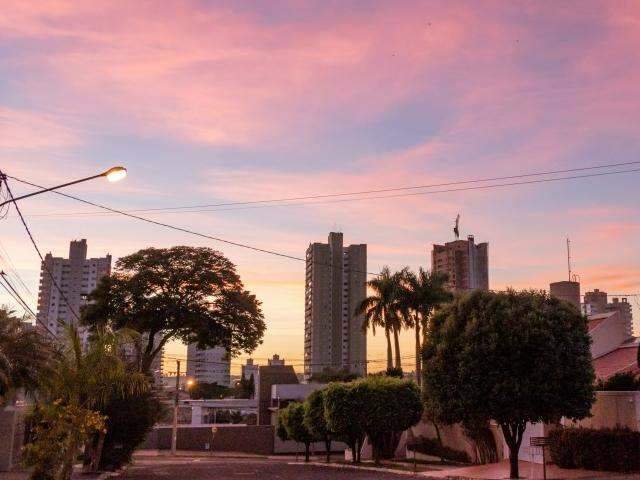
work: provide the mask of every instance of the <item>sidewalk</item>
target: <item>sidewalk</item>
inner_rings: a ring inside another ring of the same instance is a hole
[[[450,468],[434,472],[422,473],[421,475],[431,478],[451,478],[475,480],[495,480],[508,479],[510,471],[509,462],[510,461],[506,460],[498,463],[463,467]],[[553,465],[547,465],[547,480],[572,479],[587,479],[591,480],[602,479],[640,479],[640,474],[624,474],[583,470],[577,469],[563,469]],[[524,461],[519,461],[519,468],[520,477],[528,479],[543,479],[543,469],[542,465]]]

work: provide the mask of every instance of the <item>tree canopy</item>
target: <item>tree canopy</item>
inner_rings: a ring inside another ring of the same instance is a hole
[[[594,398],[593,389],[594,373],[591,361],[590,344],[586,320],[575,307],[550,296],[543,292],[510,290],[504,293],[477,291],[460,296],[437,313],[432,319],[423,352],[424,376],[424,391],[428,409],[438,421],[449,424],[459,422],[469,425],[495,420],[501,427],[510,450],[512,476],[518,476],[517,456],[527,422],[557,422],[562,417],[577,419],[588,416]]]
[[[175,338],[187,343],[195,343],[201,348],[224,347],[231,357],[243,352],[251,353],[261,342],[265,329],[264,319],[259,302],[253,294],[246,290],[232,262],[219,252],[205,247],[176,246],[168,249],[147,248],[117,260],[113,275],[103,278],[97,287],[89,296],[90,303],[83,309],[83,324],[95,326],[107,324],[115,330],[129,328],[145,335],[146,345],[142,353],[141,368],[147,372],[153,360],[168,340]]]
[[[310,445],[316,438],[313,434],[307,427],[304,421],[305,417],[305,408],[302,402],[293,402],[279,412],[279,420],[277,432],[279,436],[282,440],[292,440],[305,445],[305,461],[309,462],[309,449]]]
[[[324,406],[324,393],[322,389],[318,389],[310,394],[305,401],[304,406],[304,423],[307,429],[315,438],[320,439],[325,442],[325,447],[327,462],[330,460],[332,437],[333,433],[329,427],[326,420]]]

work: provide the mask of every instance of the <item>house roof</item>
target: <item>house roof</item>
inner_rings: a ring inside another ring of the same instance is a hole
[[[637,362],[637,352],[639,339],[635,338],[626,342],[616,349],[593,360],[594,369],[597,378],[602,379],[606,379],[617,373],[626,372],[636,372],[640,373],[640,369]]]
[[[593,330],[606,320],[618,312],[612,311],[598,314],[590,315],[588,318],[588,329],[590,333]]]

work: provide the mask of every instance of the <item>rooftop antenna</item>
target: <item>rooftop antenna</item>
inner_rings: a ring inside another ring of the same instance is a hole
[[[570,240],[568,236],[566,240],[567,248],[567,258],[568,276],[568,280],[571,281],[572,279],[571,259],[570,246]]]

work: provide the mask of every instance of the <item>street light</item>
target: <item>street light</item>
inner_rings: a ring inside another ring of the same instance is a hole
[[[127,176],[127,169],[121,166],[115,166],[99,174],[77,180],[41,190],[20,196],[0,203],[0,207],[10,203],[40,194],[76,184],[99,178],[104,177],[110,182],[116,182],[123,179]],[[0,179],[4,179],[6,178],[0,171]]]

